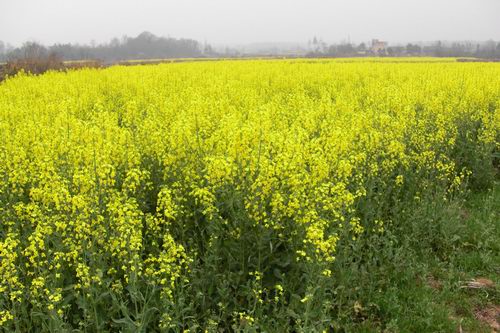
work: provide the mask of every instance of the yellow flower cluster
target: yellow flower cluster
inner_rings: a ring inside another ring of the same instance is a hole
[[[40,77],[23,74],[0,84],[0,325],[8,325],[18,314],[19,304],[63,314],[63,299],[105,289],[125,293],[128,286],[145,285],[160,289],[163,296],[171,300],[177,283],[188,274],[191,260],[222,240],[212,230],[225,230],[225,238],[239,239],[246,230],[265,230],[280,239],[300,262],[319,262],[325,265],[322,275],[329,278],[337,247],[343,236],[350,240],[372,230],[383,233],[385,217],[360,215],[357,204],[368,197],[376,198],[382,188],[398,193],[413,185],[418,187],[417,197],[433,186],[457,190],[471,173],[456,155],[461,143],[471,143],[487,152],[499,148],[500,110],[500,64],[439,62],[395,63],[376,61],[277,60],[186,63],[84,70],[65,73],[48,73]],[[237,319],[251,325],[254,318],[242,311]],[[235,209],[241,209],[240,222],[229,217]],[[207,244],[196,247],[197,238],[206,238]]]

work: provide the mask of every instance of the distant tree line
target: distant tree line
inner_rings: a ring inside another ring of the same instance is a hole
[[[122,60],[141,59],[186,58],[197,57],[216,56],[210,45],[203,45],[196,41],[191,39],[179,39],[168,37],[159,37],[149,32],[144,32],[135,37],[123,37],[122,39],[114,38],[109,43],[85,45],[75,44],[56,44],[47,47],[35,42],[26,42],[21,47],[13,48],[6,45],[0,41],[0,59],[4,61],[26,57],[34,52],[41,56],[54,55],[64,60],[75,60],[98,59],[104,62],[113,62]]]
[[[209,44],[203,44],[191,39],[179,39],[168,37],[159,37],[149,32],[144,32],[135,37],[113,38],[110,42],[99,44],[55,44],[51,46],[44,46],[35,42],[26,42],[20,47],[15,48],[0,41],[0,62],[38,57],[46,58],[50,57],[65,60],[97,60],[107,63],[111,63],[124,60],[212,57],[238,57],[242,55],[236,50],[227,49],[221,54],[217,53]],[[308,57],[351,57],[376,56],[418,56],[441,57],[471,57],[489,59],[500,59],[500,42],[491,41],[483,42],[437,42],[425,44],[410,43],[406,45],[387,45],[383,48],[374,49],[370,43],[362,43],[358,44],[347,42],[330,45],[315,37],[308,43]],[[298,52],[296,56],[303,56],[303,52]],[[258,52],[253,56],[259,56]]]
[[[310,57],[346,57],[381,56],[416,56],[439,57],[471,57],[489,59],[500,59],[500,42],[491,41],[483,42],[458,42],[446,43],[439,41],[426,45],[409,43],[405,46],[388,46],[383,49],[375,50],[368,44],[364,43],[357,44],[346,42],[329,45],[315,38],[309,44],[311,51],[306,55]]]

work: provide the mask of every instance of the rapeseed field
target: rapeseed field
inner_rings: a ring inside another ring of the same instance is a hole
[[[396,232],[415,222],[421,228],[432,228],[433,220],[411,221],[412,210],[433,203],[443,206],[471,190],[491,187],[495,180],[500,146],[500,65],[492,63],[457,63],[451,60],[406,61],[263,60],[193,62],[47,73],[39,77],[21,73],[0,84],[0,326],[5,332],[70,331],[93,332],[216,331],[327,331],[337,327],[339,295],[332,289],[342,272],[337,260],[378,239],[397,243]],[[352,313],[363,314],[361,304]]]

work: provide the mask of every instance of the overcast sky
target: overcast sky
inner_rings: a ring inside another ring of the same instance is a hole
[[[452,40],[500,40],[500,0],[199,0],[0,0],[0,40],[17,45],[29,39],[49,44],[60,42],[75,42],[88,43],[92,40],[99,42],[106,41],[116,36],[135,36],[143,31],[149,31],[157,35],[191,38],[216,44],[237,44],[259,42],[306,42],[315,35],[329,42],[337,42],[349,38],[355,42],[367,41],[373,38],[379,38],[390,42]]]

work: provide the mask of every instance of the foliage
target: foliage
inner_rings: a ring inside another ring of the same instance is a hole
[[[396,331],[409,325],[390,316],[399,310],[375,294],[396,295],[390,279],[409,286],[408,276],[398,271],[411,255],[449,255],[454,245],[444,230],[444,209],[462,197],[469,185],[480,190],[493,185],[498,164],[500,115],[500,68],[497,64],[351,62],[298,60],[294,61],[247,61],[184,63],[46,73],[38,77],[22,73],[0,84],[0,311],[0,324],[8,331],[119,331],[134,332],[198,330],[271,331],[311,331],[356,329]],[[431,314],[436,322],[447,315],[432,308],[417,315]],[[449,320],[438,329],[451,331]],[[395,268],[388,275],[378,267]],[[424,320],[413,330],[426,329]]]
[[[30,50],[35,45],[48,54],[55,54],[63,60],[93,60],[98,59],[106,63],[115,62],[122,60],[166,58],[201,57],[209,55],[215,55],[210,45],[202,45],[195,40],[183,38],[179,39],[168,37],[160,37],[148,32],[144,32],[135,37],[114,38],[108,43],[96,44],[94,41],[91,45],[73,44],[67,43],[63,44],[59,43],[48,46],[44,46],[34,42],[26,42],[20,47],[10,49],[0,53],[0,60],[4,52],[7,59],[16,59],[24,56],[27,50]],[[1,44],[0,51],[2,51]]]

